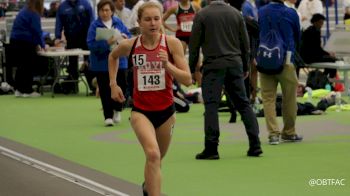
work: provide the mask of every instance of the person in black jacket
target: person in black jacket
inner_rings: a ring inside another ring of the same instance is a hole
[[[248,74],[248,68],[246,62],[248,62],[250,52],[249,45],[249,39],[243,18],[240,12],[235,8],[226,4],[223,0],[210,1],[212,2],[196,14],[193,24],[189,47],[189,65],[193,74],[198,61],[200,48],[202,48],[204,58],[203,62],[202,79],[202,92],[205,108],[204,120],[205,138],[205,146],[204,150],[196,155],[196,159],[219,159],[218,148],[220,132],[219,126],[218,111],[223,85],[235,104],[235,106],[241,115],[245,126],[249,141],[249,149],[246,156],[259,156],[262,152],[260,145],[258,122],[249,102],[244,84],[244,79]]]
[[[311,21],[312,25],[305,30],[302,34],[302,38],[301,45],[300,54],[303,60],[308,64],[318,62],[335,62],[336,60],[335,55],[334,53],[325,51],[322,47],[321,38],[321,29],[323,25],[325,20],[325,16],[322,15],[317,13],[312,16]],[[330,78],[335,78],[337,70],[335,69],[325,69],[324,74],[328,76]]]

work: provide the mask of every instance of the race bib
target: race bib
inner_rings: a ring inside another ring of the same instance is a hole
[[[146,54],[133,54],[132,57],[132,61],[133,59],[134,66],[138,67],[146,65]]]
[[[141,91],[153,91],[164,90],[165,88],[165,70],[164,68],[158,69],[146,69],[138,68],[137,70],[138,86],[138,90]]]
[[[186,32],[191,32],[193,23],[193,21],[183,21],[183,23],[182,21],[180,25],[181,31]]]

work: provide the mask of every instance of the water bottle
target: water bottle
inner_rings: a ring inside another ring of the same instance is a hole
[[[308,98],[307,102],[312,103],[312,89],[310,87],[306,87],[305,89],[307,92],[307,100]]]
[[[331,85],[327,83],[325,86],[325,89],[331,91]]]
[[[260,104],[260,102],[258,97],[255,97],[255,99],[253,109],[256,115],[257,114],[258,114],[260,110],[260,106],[259,108]]]
[[[341,110],[341,103],[342,105],[341,100],[341,94],[342,93],[338,92],[336,94],[336,100],[335,98],[336,106],[336,112],[340,112]]]

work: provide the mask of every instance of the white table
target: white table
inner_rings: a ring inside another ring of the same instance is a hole
[[[39,50],[38,55],[45,57],[52,58],[54,59],[54,63],[53,67],[54,71],[54,82],[51,88],[52,93],[52,97],[54,97],[54,88],[56,84],[60,82],[60,79],[65,78],[62,69],[65,67],[64,64],[69,56],[81,56],[90,55],[90,51],[86,50],[78,49],[64,49],[54,48],[50,48],[46,51],[40,51]],[[73,82],[77,83],[81,80],[83,82],[86,88],[86,95],[88,95],[88,86],[85,80],[79,75],[79,78],[76,80],[66,80],[62,82]]]
[[[338,61],[334,63],[328,62],[318,62],[306,65],[308,66],[308,67],[320,69],[323,68],[321,69],[327,68],[336,69],[339,71],[344,73],[344,78],[337,81],[342,82],[343,82],[345,87],[345,91],[346,95],[350,96],[350,91],[349,86],[350,88],[349,80],[348,76],[349,77],[348,73],[350,70],[350,62]]]

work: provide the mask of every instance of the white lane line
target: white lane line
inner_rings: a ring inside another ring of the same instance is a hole
[[[103,185],[101,184],[73,173],[67,171],[49,164],[40,161],[27,156],[9,149],[2,146],[0,146],[0,150],[1,154],[2,154],[13,159],[21,162],[33,167],[61,178],[93,191],[98,193],[102,195],[111,196],[130,196],[127,194],[119,191]]]

